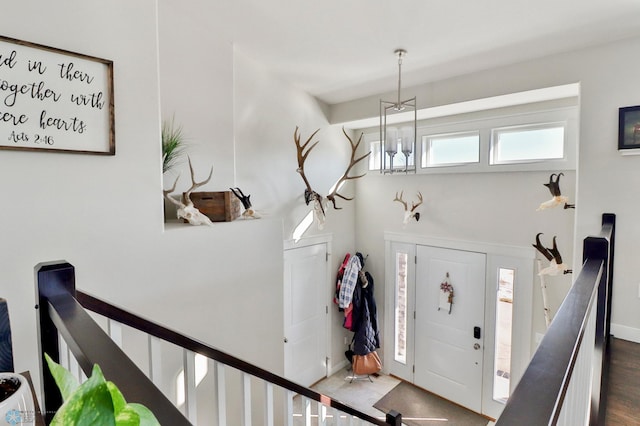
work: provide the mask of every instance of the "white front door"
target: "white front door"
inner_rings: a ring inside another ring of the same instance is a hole
[[[327,269],[327,244],[316,244],[308,246],[284,251],[284,305],[285,377],[302,385],[309,386],[327,376],[327,296],[328,292]]]
[[[418,386],[477,412],[482,412],[483,342],[484,336],[485,280],[486,255],[482,253],[425,246],[417,246],[416,284],[415,301],[416,305],[415,334],[415,365],[414,382]],[[449,311],[446,299],[442,297],[441,283],[447,281],[447,275],[449,284],[453,287],[453,303]]]

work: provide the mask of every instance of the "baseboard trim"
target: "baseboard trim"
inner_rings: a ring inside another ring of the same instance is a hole
[[[328,371],[329,376],[331,376],[337,373],[348,366],[349,365],[348,361],[345,359],[333,365],[332,365],[329,372]]]
[[[617,338],[637,343],[640,343],[640,329],[612,323],[611,326],[611,334]]]

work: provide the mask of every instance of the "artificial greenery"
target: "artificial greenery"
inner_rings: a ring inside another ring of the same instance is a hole
[[[168,171],[176,165],[180,156],[185,148],[185,138],[184,138],[182,126],[176,126],[173,119],[170,121],[163,121],[162,128],[162,142],[163,164],[163,173]]]
[[[62,395],[63,403],[55,415],[50,425],[55,426],[105,425],[114,426],[159,426],[160,424],[150,410],[141,404],[126,402],[122,394],[113,382],[106,381],[99,366],[94,364],[91,376],[81,385],[70,372],[52,360],[49,356],[44,354],[50,371]]]

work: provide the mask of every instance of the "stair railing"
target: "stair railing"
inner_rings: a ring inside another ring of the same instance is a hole
[[[585,238],[583,244],[583,266],[547,331],[523,376],[514,390],[497,422],[497,426],[526,425],[530,426],[547,425],[605,425],[611,306],[615,237],[615,214],[603,214],[601,231],[599,235]]]
[[[312,400],[317,404],[317,425],[328,424],[328,418],[334,424],[357,425],[368,424],[401,426],[402,415],[392,410],[383,418],[373,417],[341,402],[258,367],[213,347],[134,314],[76,289],[74,266],[65,262],[40,264],[36,267],[37,283],[39,294],[39,334],[41,346],[41,366],[42,390],[47,424],[63,401],[44,360],[44,352],[54,360],[64,364],[81,378],[90,374],[94,364],[99,364],[107,379],[117,384],[127,401],[140,403],[148,407],[163,425],[179,426],[197,424],[196,386],[194,376],[194,356],[199,354],[213,361],[215,367],[217,395],[216,408],[217,426],[241,424],[247,426],[254,424],[252,417],[256,408],[252,398],[251,385],[257,380],[263,383],[261,402],[262,419],[253,419],[257,425],[273,426],[277,415],[274,408],[274,388],[284,393],[283,424],[294,426],[293,397],[299,394],[303,405],[302,420],[306,426],[311,424]],[[182,348],[183,353],[185,394],[184,413],[155,385],[153,379],[160,375],[160,366],[154,359],[162,340]],[[144,374],[119,346],[121,324],[148,334],[149,372]],[[240,414],[227,412],[226,371],[234,369],[241,372],[242,405]],[[109,336],[86,311],[92,311],[108,319]]]

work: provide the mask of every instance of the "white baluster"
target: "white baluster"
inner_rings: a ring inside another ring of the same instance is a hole
[[[293,408],[293,402],[294,396],[295,396],[293,391],[287,390],[286,393],[285,403],[286,425],[284,426],[293,426],[293,415],[294,417]]]
[[[108,333],[111,338],[118,347],[122,348],[122,325],[115,321],[109,320],[107,324],[108,328]]]
[[[265,420],[264,422],[265,426],[274,426],[274,421],[273,398],[273,384],[264,380],[265,390]]]
[[[161,390],[163,385],[162,374],[162,357],[161,340],[150,335],[148,335],[148,345],[149,367],[149,377],[156,386]]]
[[[58,332],[59,354],[59,364],[68,370],[70,370],[69,351],[68,347],[65,341]]]
[[[226,413],[226,389],[225,372],[225,368],[224,364],[214,361],[216,372],[216,387],[218,410],[218,426],[227,426]]]
[[[81,382],[81,375],[79,374],[81,370],[79,365],[75,357],[70,352],[69,357],[69,367],[68,369],[75,378],[80,382]]]
[[[308,398],[304,397],[303,398],[303,411],[305,426],[311,426],[311,402]]]
[[[335,426],[339,426],[342,424],[341,413],[340,411],[335,408],[331,407],[333,408],[330,408],[330,412],[334,419],[333,425],[334,424]]]
[[[184,387],[185,389],[185,414],[186,416],[192,424],[197,424],[196,388],[195,379],[195,353],[184,349],[183,350]]]
[[[242,386],[243,400],[242,421],[243,426],[251,426],[252,422],[251,419],[251,376],[246,373],[242,373]]]
[[[318,425],[321,426],[326,426],[327,414],[326,410],[326,406],[321,403],[322,402],[317,402],[318,416]]]

